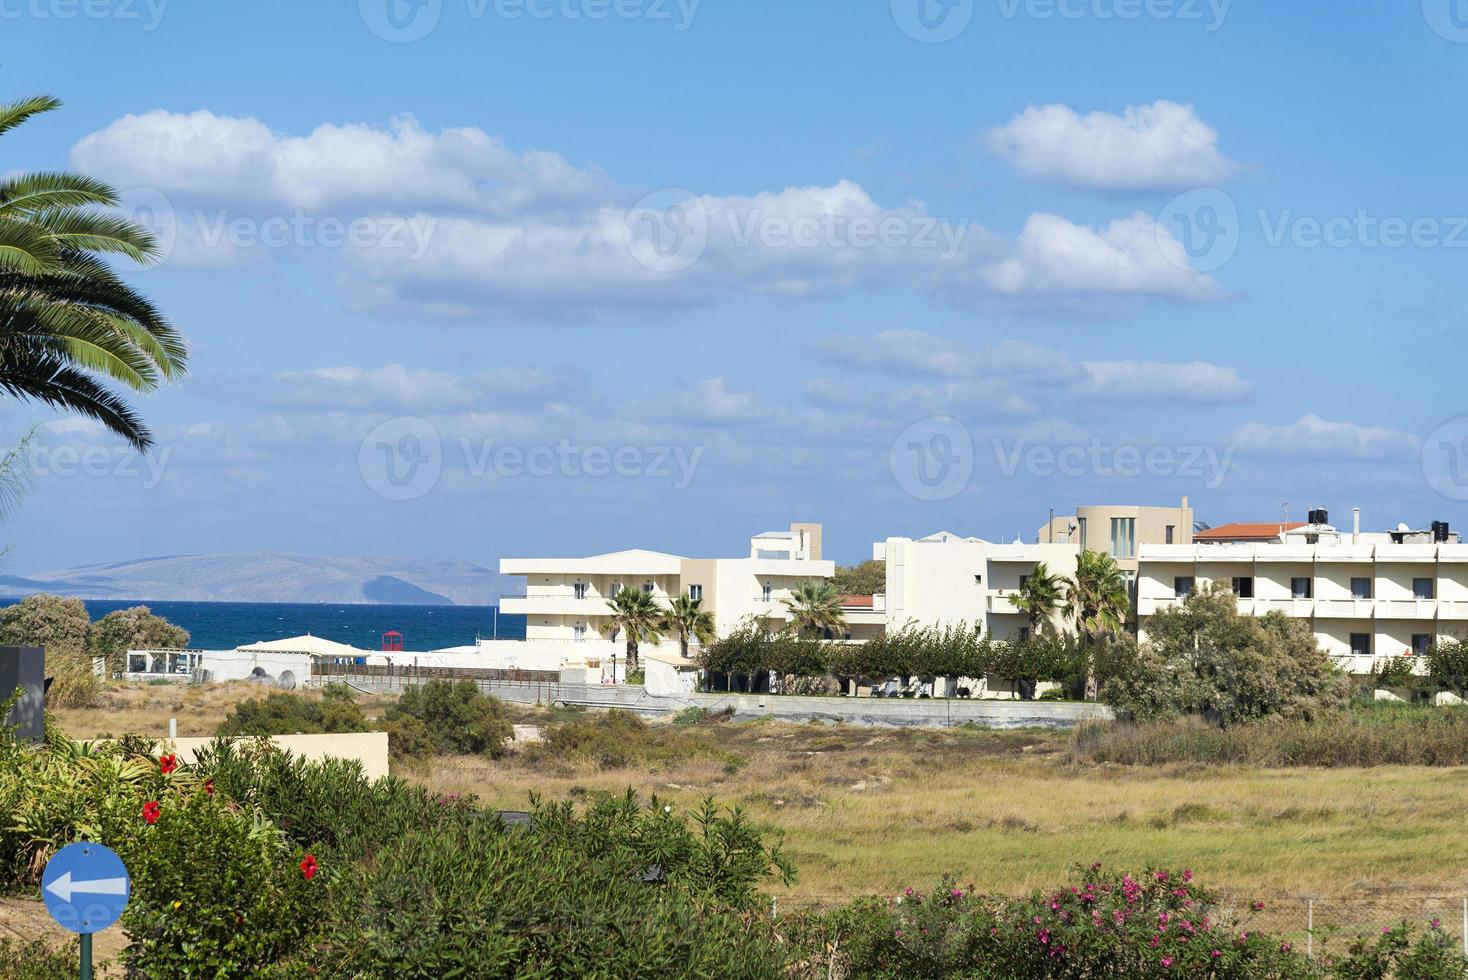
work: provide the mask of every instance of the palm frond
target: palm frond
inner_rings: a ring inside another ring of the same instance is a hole
[[[13,175],[0,181],[0,215],[33,214],[65,208],[78,208],[90,206],[113,207],[119,203],[116,192],[106,183],[90,176],[68,172],[36,172]]]
[[[52,96],[41,95],[0,104],[0,135],[20,125],[34,116],[60,108],[63,102]]]
[[[22,361],[7,360],[0,364],[0,390],[18,397],[39,401],[52,407],[77,413],[95,420],[127,441],[140,452],[146,452],[153,445],[153,437],[141,419],[121,397],[82,371],[53,356],[41,356]]]

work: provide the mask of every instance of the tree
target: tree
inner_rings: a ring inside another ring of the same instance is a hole
[[[853,566],[838,567],[832,580],[833,587],[838,594],[862,596],[884,594],[886,586],[886,566],[883,560],[870,559]]]
[[[602,633],[615,640],[620,633],[625,640],[627,660],[626,669],[629,674],[637,670],[639,646],[641,642],[660,643],[662,636],[663,611],[656,604],[651,594],[636,588],[624,588],[606,602],[611,613],[610,620],[601,627]]]
[[[109,658],[110,664],[129,650],[144,649],[184,649],[191,639],[188,631],[151,612],[147,606],[138,605],[127,609],[116,610],[105,615],[94,624],[91,639],[94,649]]]
[[[1084,549],[1079,553],[1076,572],[1066,583],[1067,592],[1066,607],[1080,635],[1093,647],[1101,645],[1124,628],[1130,605],[1126,580],[1113,558],[1103,553]],[[1087,669],[1085,695],[1087,699],[1095,699],[1097,692],[1094,671]]]
[[[103,379],[108,379],[140,393],[184,374],[188,351],[180,334],[148,299],[123,282],[106,263],[116,255],[143,265],[159,258],[158,241],[141,225],[113,212],[120,200],[112,188],[92,178],[67,172],[18,173],[0,180],[0,392],[93,418],[143,452],[150,448],[153,438],[135,411]],[[8,132],[34,116],[60,108],[59,100],[43,95],[0,106],[0,133]]]
[[[0,610],[0,645],[43,646],[51,653],[64,652],[78,654],[85,652],[89,647],[93,625],[82,600],[46,594],[35,594],[26,597],[19,603]]]
[[[1055,611],[1061,608],[1064,600],[1064,585],[1062,579],[1050,573],[1045,563],[1037,563],[1033,572],[1024,579],[1018,591],[1009,597],[1011,604],[1027,616],[1030,635],[1037,635],[1041,632],[1043,625]]]
[[[402,727],[412,731],[424,747],[434,753],[477,754],[499,757],[513,737],[513,726],[502,702],[482,692],[473,681],[433,680],[422,686],[410,686],[387,712],[391,738]],[[396,749],[401,754],[416,754]]]
[[[804,581],[798,584],[791,597],[783,601],[796,629],[803,634],[818,636],[845,625],[845,617],[840,605],[840,594],[831,581]]]
[[[696,639],[701,646],[707,645],[713,641],[715,636],[715,622],[711,613],[701,609],[701,600],[680,595],[673,600],[670,610],[663,615],[660,630],[664,633],[678,638],[681,654],[684,658],[688,658],[691,639]]]
[[[1126,717],[1147,718],[1182,713],[1200,713],[1226,724],[1272,716],[1307,719],[1347,705],[1351,681],[1318,645],[1307,623],[1275,612],[1257,618],[1239,615],[1236,596],[1225,584],[1217,583],[1192,593],[1181,605],[1159,612],[1147,622],[1147,642],[1135,645],[1119,644],[1114,656],[1108,654],[1103,667],[1102,698]]]

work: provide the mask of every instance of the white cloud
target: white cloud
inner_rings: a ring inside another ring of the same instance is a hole
[[[890,330],[868,337],[830,335],[817,344],[818,351],[826,361],[850,367],[890,374],[904,374],[935,377],[960,377],[974,372],[976,368],[976,351],[926,332],[911,330]]]
[[[1128,218],[1118,219],[1101,231],[1079,225],[1053,214],[1031,215],[1017,242],[1016,255],[983,271],[986,282],[998,293],[1017,296],[1140,295],[1194,302],[1222,299],[1222,291],[1212,277],[1190,269],[1185,248],[1172,237],[1171,231],[1141,211]]]
[[[1292,424],[1275,426],[1257,422],[1247,423],[1227,437],[1238,449],[1263,455],[1318,458],[1341,457],[1360,459],[1396,459],[1413,457],[1418,450],[1418,438],[1408,433],[1379,426],[1364,426],[1351,422],[1327,421],[1313,414],[1307,414]]]
[[[514,152],[481,130],[462,128],[429,133],[408,117],[387,126],[323,125],[303,138],[276,134],[257,119],[157,111],[124,117],[75,145],[72,164],[137,191],[139,201],[166,212],[165,228],[178,264],[229,264],[263,256],[310,252],[344,257],[339,284],[347,304],[362,310],[467,318],[507,309],[539,317],[594,315],[613,310],[661,310],[709,304],[728,294],[759,292],[802,298],[861,289],[910,289],[958,302],[1060,303],[1083,308],[1134,296],[1196,301],[1220,298],[1216,282],[1189,268],[1186,253],[1170,234],[1139,213],[1097,232],[1054,215],[1033,215],[1014,244],[968,221],[943,221],[916,202],[884,206],[852,180],[739,195],[704,195],[687,204],[694,235],[677,238],[671,255],[661,205],[642,212],[598,170],[573,166],[553,152]]]
[[[1097,111],[1082,116],[1063,104],[1031,107],[1005,125],[989,131],[985,140],[992,151],[1027,175],[1053,180],[1075,187],[1106,191],[1126,191],[1207,186],[1225,179],[1238,168],[1218,150],[1218,133],[1199,118],[1193,107],[1161,99],[1151,105],[1127,107],[1121,116]]]
[[[747,390],[732,387],[723,379],[718,377],[703,380],[691,385],[679,387],[665,394],[653,396],[639,401],[625,414],[633,418],[643,418],[675,425],[720,425],[752,422],[759,419],[763,413],[754,394]]]
[[[296,207],[319,211],[345,207],[416,209],[506,216],[578,206],[607,197],[611,182],[599,171],[575,167],[554,152],[513,152],[481,129],[457,128],[429,134],[412,117],[395,118],[387,129],[363,125],[322,125],[304,138],[276,134],[258,119],[219,116],[206,110],[185,114],[156,110],[140,115],[127,115],[77,143],[70,156],[74,168],[103,176],[122,187],[150,187],[179,198],[175,203],[203,201],[219,205]]]
[[[1083,363],[1089,379],[1083,389],[1088,396],[1100,400],[1125,401],[1164,400],[1204,403],[1218,403],[1240,401],[1249,395],[1250,387],[1233,368],[1204,362],[1170,363],[1143,361],[1093,361]]]

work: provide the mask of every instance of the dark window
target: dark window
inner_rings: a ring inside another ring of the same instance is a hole
[[[974,574],[974,583],[977,585],[982,585],[983,578],[981,574]]]
[[[1195,578],[1188,576],[1181,576],[1174,579],[1174,588],[1175,596],[1179,598],[1185,598],[1193,593],[1195,586]]]
[[[690,584],[688,588],[688,595],[690,600],[699,601],[703,598],[703,588],[701,584]]]
[[[1297,599],[1309,599],[1313,598],[1313,583],[1311,578],[1307,577],[1293,577],[1291,580],[1291,588],[1292,598]]]
[[[1167,525],[1165,529],[1165,544],[1170,545],[1174,543],[1175,533],[1175,525]]]
[[[1232,578],[1232,588],[1237,597],[1242,598],[1250,599],[1254,598],[1254,578],[1246,576]]]
[[[1370,634],[1358,633],[1354,633],[1350,635],[1350,646],[1352,655],[1360,657],[1371,656],[1372,652],[1372,638]]]
[[[1413,634],[1411,641],[1412,652],[1416,655],[1425,655],[1429,650],[1432,645],[1432,638],[1430,634]]]
[[[1031,576],[1027,574],[1024,574],[1019,577],[1019,590],[1024,591]]]
[[[1414,578],[1413,583],[1413,590],[1415,598],[1421,600],[1431,600],[1435,598],[1435,583],[1433,579],[1429,578]]]
[[[1351,578],[1351,589],[1352,597],[1356,599],[1370,599],[1373,597],[1372,588],[1372,580],[1369,578]]]

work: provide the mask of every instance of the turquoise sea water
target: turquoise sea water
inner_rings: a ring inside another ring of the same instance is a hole
[[[89,600],[84,603],[94,620],[113,610],[146,604],[153,612],[190,631],[191,649],[230,649],[243,644],[295,636],[307,633],[370,650],[381,649],[381,634],[393,629],[403,634],[405,650],[424,651],[473,643],[479,637],[524,638],[525,616],[496,616],[496,607],[406,605],[298,604],[109,601]],[[0,600],[2,606],[19,600]]]

